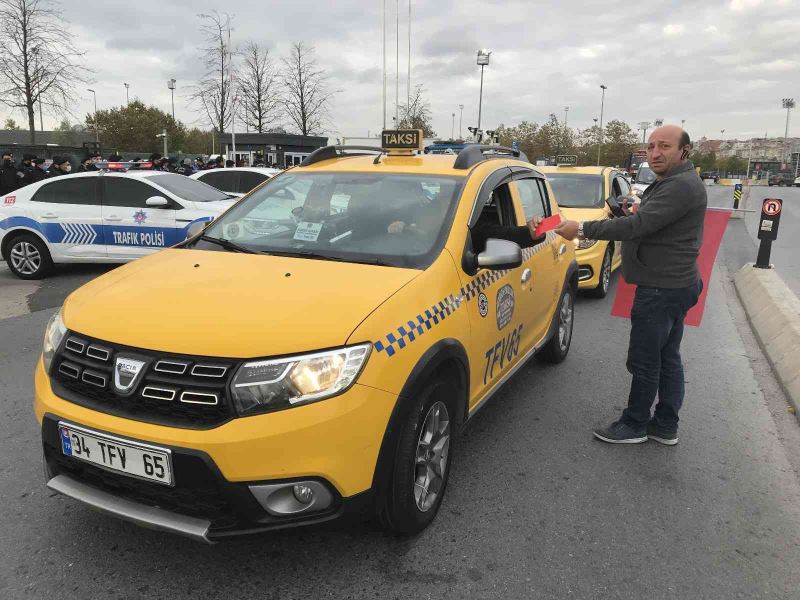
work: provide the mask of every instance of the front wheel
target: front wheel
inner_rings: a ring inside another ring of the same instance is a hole
[[[599,280],[598,284],[595,288],[588,290],[587,294],[592,297],[597,298],[603,298],[607,295],[610,283],[612,268],[612,250],[611,246],[608,246],[604,255],[599,276]]]
[[[551,338],[536,357],[545,362],[556,364],[562,362],[566,357],[570,348],[573,330],[574,304],[574,292],[572,286],[568,285],[561,298],[557,309],[556,320],[556,329]]]
[[[390,532],[404,534],[415,534],[426,528],[434,520],[442,501],[448,479],[451,460],[452,420],[450,399],[455,398],[455,389],[443,380],[435,379],[427,385],[411,409],[401,432],[384,504],[381,508],[379,514],[382,525]]]
[[[53,266],[50,254],[45,244],[37,236],[27,233],[23,233],[14,238],[10,243],[7,250],[7,263],[13,274],[22,279],[29,280],[41,279],[49,273]]]

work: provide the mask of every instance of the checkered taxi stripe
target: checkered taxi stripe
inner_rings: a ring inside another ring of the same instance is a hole
[[[444,320],[483,291],[508,274],[510,270],[490,271],[486,270],[477,275],[465,286],[460,289],[460,294],[457,298],[451,294],[436,304],[411,318],[391,332],[387,334],[374,344],[376,351],[385,353],[391,357]],[[549,231],[545,241],[533,247],[522,249],[523,263],[538,253],[549,248],[555,234]]]

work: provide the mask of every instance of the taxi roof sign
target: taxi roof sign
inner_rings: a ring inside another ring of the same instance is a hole
[[[556,166],[577,166],[577,155],[556,155]]]
[[[422,151],[423,147],[423,133],[421,129],[398,129],[396,130],[383,130],[381,137],[381,147],[385,150],[394,153],[394,151],[403,151],[402,153],[410,153],[415,150]]]

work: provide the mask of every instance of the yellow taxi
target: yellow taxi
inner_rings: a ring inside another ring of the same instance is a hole
[[[608,199],[631,194],[631,188],[622,171],[610,167],[574,166],[576,156],[565,156],[562,165],[538,167],[545,174],[553,190],[562,213],[567,219],[579,221],[588,221],[613,218],[614,214]],[[602,298],[606,296],[608,291],[612,272],[621,266],[621,246],[619,242],[586,239],[580,240],[574,239],[579,270],[579,288],[591,296]]]
[[[471,144],[456,155],[419,155],[421,131],[384,132],[383,148],[327,147],[315,151],[302,164],[267,181],[183,243],[109,272],[72,293],[47,326],[42,357],[35,371],[35,414],[41,426],[47,487],[96,508],[140,524],[211,542],[233,536],[348,517],[378,516],[388,530],[403,533],[419,532],[433,520],[445,494],[452,456],[451,438],[531,356],[558,363],[569,353],[578,271],[573,244],[550,232],[522,245],[507,238],[505,232],[527,232],[526,221],[560,211],[544,175],[516,150]]]

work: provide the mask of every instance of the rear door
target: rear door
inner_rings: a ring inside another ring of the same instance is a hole
[[[140,257],[174,244],[176,232],[176,203],[163,192],[141,180],[122,176],[107,175],[100,178],[103,182],[102,214],[106,243],[109,257],[123,260]],[[170,204],[166,207],[147,207],[146,200],[154,196],[166,197]]]
[[[50,245],[54,260],[77,258],[103,258],[107,256],[102,227],[100,196],[98,189],[100,177],[94,176],[72,176],[68,175],[56,178],[40,187],[31,199],[28,209],[32,218],[39,223]]]

